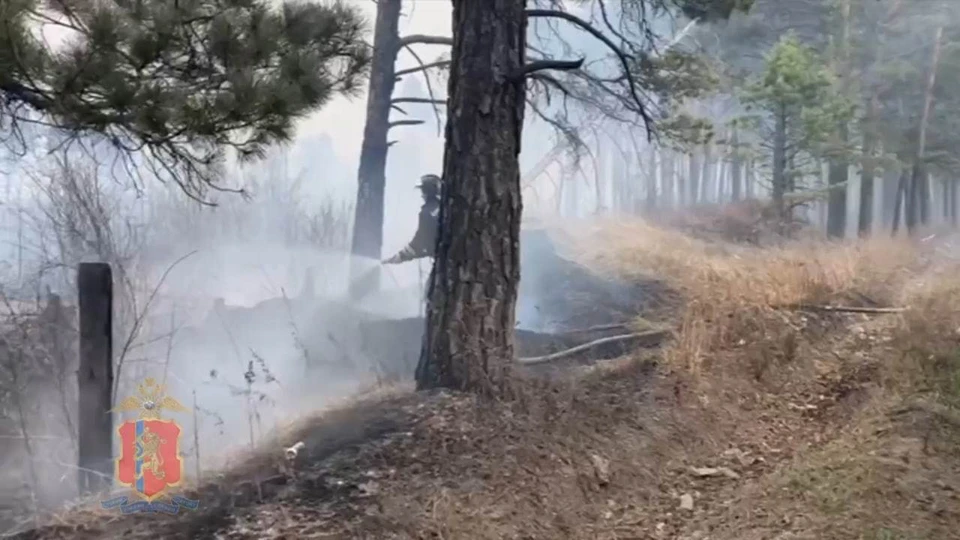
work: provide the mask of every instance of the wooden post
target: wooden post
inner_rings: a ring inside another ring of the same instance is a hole
[[[79,336],[80,342],[79,352],[78,387],[79,404],[78,413],[78,489],[81,494],[100,491],[111,484],[114,470],[112,458],[114,425],[112,412],[113,364],[112,337],[112,317],[113,289],[111,267],[106,263],[80,263],[78,270]]]

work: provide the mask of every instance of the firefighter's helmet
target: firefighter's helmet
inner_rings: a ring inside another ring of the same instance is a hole
[[[420,182],[417,187],[424,193],[429,193],[438,195],[440,191],[442,180],[438,175],[432,174],[428,174],[421,177]]]

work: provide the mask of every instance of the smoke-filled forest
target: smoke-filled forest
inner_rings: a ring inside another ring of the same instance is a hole
[[[957,231],[960,51],[960,2],[938,0],[2,0],[0,21],[0,536],[16,538],[330,538],[792,540],[960,539],[960,237]]]

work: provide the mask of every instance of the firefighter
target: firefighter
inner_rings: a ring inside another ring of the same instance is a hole
[[[395,264],[426,257],[432,257],[434,253],[439,225],[440,196],[442,181],[439,176],[432,174],[421,176],[421,183],[417,186],[421,191],[423,202],[419,214],[418,228],[412,240],[395,255],[382,261],[385,264]]]

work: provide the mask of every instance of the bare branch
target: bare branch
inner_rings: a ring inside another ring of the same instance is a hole
[[[580,68],[584,62],[584,58],[577,60],[539,60],[527,63],[515,72],[511,73],[508,77],[509,80],[514,81],[520,80],[529,75],[539,71],[548,70],[575,70]]]
[[[425,71],[434,68],[440,68],[448,66],[452,63],[448,60],[438,61],[421,65],[416,67],[396,71],[394,76],[398,79],[402,78],[405,75]]]
[[[406,36],[400,38],[398,42],[398,49],[400,49],[415,44],[445,45],[450,46],[454,45],[451,37],[436,36],[428,35],[414,34]]]
[[[434,104],[446,104],[446,100],[441,100],[425,98],[409,97],[403,97],[399,98],[395,98],[391,100],[391,106],[401,103],[411,103]]]
[[[405,126],[420,125],[426,122],[423,120],[409,119],[411,120],[401,120],[390,122],[388,125],[388,129],[394,127]]]
[[[631,72],[630,58],[606,36],[587,22],[580,18],[565,12],[554,10],[532,9],[525,12],[528,17],[536,17],[557,18],[565,20],[574,24],[589,33],[609,48],[617,57],[624,71],[632,98],[638,108],[638,113],[643,120],[648,136],[648,141],[651,137],[652,131],[651,127],[652,119],[646,109],[645,105],[637,93],[635,81]]]

